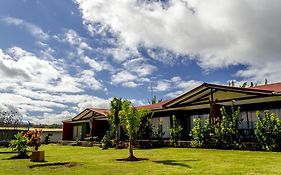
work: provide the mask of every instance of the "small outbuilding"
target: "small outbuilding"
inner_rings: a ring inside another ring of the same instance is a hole
[[[83,140],[87,137],[92,137],[96,136],[100,139],[105,135],[107,130],[109,130],[110,125],[108,120],[107,115],[109,111],[108,109],[92,108],[87,108],[74,117],[72,119],[63,121],[63,133],[62,140]]]

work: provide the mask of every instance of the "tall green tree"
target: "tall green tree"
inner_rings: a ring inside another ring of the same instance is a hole
[[[140,123],[142,116],[144,116],[148,115],[149,111],[142,109],[139,110],[131,104],[131,102],[127,100],[124,100],[122,105],[122,109],[119,113],[119,117],[121,121],[121,123],[123,127],[126,131],[129,138],[129,158],[128,156],[127,160],[136,160],[138,159],[134,156],[133,149],[133,144],[135,137],[136,137],[139,130]]]
[[[150,104],[153,104],[158,103],[162,101],[162,99],[158,100],[157,99],[155,95],[154,95],[151,100],[148,100],[149,105]]]
[[[122,98],[114,97],[112,101],[111,99],[110,106],[110,113],[108,115],[109,120],[113,127],[115,134],[115,142],[116,148],[119,148],[119,143],[118,145],[120,138],[119,132],[120,128],[120,124],[119,113],[121,111],[123,102]]]

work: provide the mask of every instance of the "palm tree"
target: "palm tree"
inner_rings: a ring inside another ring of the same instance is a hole
[[[122,98],[114,97],[112,101],[110,103],[110,114],[109,112],[108,116],[113,127],[115,132],[115,138],[116,148],[119,148],[119,137],[120,137],[119,133],[120,127],[119,112],[122,108],[122,104],[123,102]]]
[[[144,115],[146,115],[150,112],[146,110],[139,110],[131,104],[131,102],[127,100],[124,100],[122,105],[122,109],[119,114],[120,120],[121,118],[121,123],[123,127],[126,131],[128,135],[129,139],[129,157],[126,159],[129,160],[135,161],[133,160],[139,160],[134,156],[133,151],[133,143],[135,136],[136,136],[139,129],[141,117]]]

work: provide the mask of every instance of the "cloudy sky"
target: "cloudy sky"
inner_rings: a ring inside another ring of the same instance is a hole
[[[34,0],[1,0],[0,8],[0,106],[17,108],[23,115],[25,120],[38,123],[57,123],[64,119],[71,117],[87,107],[107,107],[112,97],[117,96],[130,99],[137,105],[146,104],[152,93],[159,99],[170,99],[199,85],[204,82],[226,84],[230,80],[236,80],[238,84],[245,81],[250,81],[262,83],[266,77],[269,82],[281,81],[281,10],[281,1],[277,0],[142,0],[50,0],[46,1]]]

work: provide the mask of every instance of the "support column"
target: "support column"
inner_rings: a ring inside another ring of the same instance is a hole
[[[213,91],[213,89],[211,89],[210,107],[209,122],[212,125],[216,123],[217,122],[221,121],[222,118],[220,109],[221,107],[220,105],[216,104],[217,100],[214,100]]]

